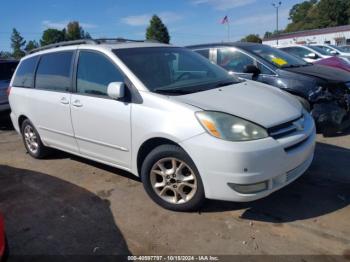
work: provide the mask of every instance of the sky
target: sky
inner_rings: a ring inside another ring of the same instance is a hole
[[[230,24],[230,40],[235,41],[251,33],[263,35],[265,31],[273,31],[276,27],[276,11],[272,4],[275,0],[97,0],[1,0],[0,31],[0,50],[10,51],[10,40],[12,29],[16,28],[27,41],[40,39],[43,31],[48,28],[63,29],[69,21],[79,21],[84,30],[90,33],[93,38],[110,37],[121,37],[133,39],[144,39],[146,28],[152,15],[157,14],[167,26],[171,37],[171,43],[177,45],[184,45],[214,42],[227,41],[228,37],[227,26],[220,23],[224,16],[228,16]],[[282,0],[279,19],[280,28],[284,28],[288,23],[288,14],[291,7],[295,4],[302,2],[302,0]]]

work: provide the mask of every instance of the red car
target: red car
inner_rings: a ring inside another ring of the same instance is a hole
[[[2,215],[0,213],[0,261],[5,261],[2,259],[5,259],[6,247],[5,233],[4,226],[4,219]]]
[[[350,63],[343,59],[338,57],[329,57],[331,58],[327,58],[319,60],[315,62],[314,63],[314,64],[318,64],[328,66],[337,68],[350,72]]]

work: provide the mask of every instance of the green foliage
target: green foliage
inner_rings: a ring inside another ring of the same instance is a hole
[[[90,39],[91,37],[89,33],[85,32],[81,26],[80,27],[79,22],[75,21],[71,21],[73,22],[68,23],[67,27],[66,36],[66,40],[73,40],[86,39]]]
[[[45,46],[46,45],[64,41],[78,40],[81,39],[91,39],[91,38],[90,34],[84,31],[77,21],[73,21],[68,23],[67,27],[61,30],[55,29],[48,29],[43,32],[43,35],[40,41],[41,46]]]
[[[166,27],[158,16],[154,15],[153,16],[150,21],[150,24],[146,31],[146,39],[151,40],[156,40],[163,43],[167,43],[167,45],[170,41],[170,38],[167,27]]]
[[[17,59],[19,59],[25,55],[25,53],[22,48],[23,48],[26,42],[22,36],[20,34],[14,27],[13,30],[11,37],[11,46],[13,50],[12,56]]]
[[[345,25],[350,24],[350,0],[309,0],[298,4],[294,5],[290,11],[289,18],[292,21],[287,26],[284,32],[294,32],[296,31],[313,29],[329,27]]]
[[[34,40],[30,40],[27,44],[24,49],[26,52],[30,52],[30,51],[39,47],[39,44]]]
[[[3,59],[7,59],[12,58],[12,56],[11,52],[0,51],[0,58]]]
[[[240,42],[249,42],[258,43],[262,43],[262,40],[258,34],[252,34],[248,35],[240,40],[242,41]]]
[[[43,46],[51,44],[60,42],[65,40],[65,31],[61,30],[53,29],[46,29],[43,33],[42,37],[40,41],[41,46]]]

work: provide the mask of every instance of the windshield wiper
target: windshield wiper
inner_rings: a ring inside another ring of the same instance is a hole
[[[189,90],[185,90],[181,88],[168,89],[166,88],[156,88],[152,91],[158,93],[165,93],[182,94],[187,94],[191,92]]]
[[[302,64],[298,65],[292,64],[291,65],[287,65],[280,67],[283,68],[295,68],[307,66],[311,65],[309,64]]]

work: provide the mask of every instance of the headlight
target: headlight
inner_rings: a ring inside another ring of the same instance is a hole
[[[235,116],[220,112],[208,111],[202,111],[200,112],[196,112],[196,116],[199,121],[206,131],[213,136],[222,139],[230,141],[244,141],[260,139],[268,137],[267,131],[262,127],[258,126],[258,125],[248,121]]]

